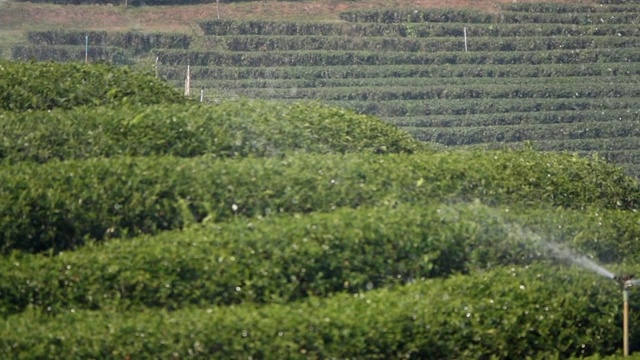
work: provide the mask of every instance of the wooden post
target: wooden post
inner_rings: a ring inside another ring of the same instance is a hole
[[[623,356],[629,356],[629,318],[628,320],[629,314],[629,291],[626,287],[623,291]]]

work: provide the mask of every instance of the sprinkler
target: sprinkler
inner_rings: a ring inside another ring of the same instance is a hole
[[[625,274],[627,275],[614,276],[614,280],[616,280],[620,285],[623,291],[623,354],[625,357],[629,355],[629,323],[628,319],[629,311],[629,290],[634,284],[634,276],[629,274]]]

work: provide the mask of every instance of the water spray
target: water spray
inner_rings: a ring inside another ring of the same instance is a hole
[[[567,260],[577,265],[595,272],[596,273],[607,278],[612,279],[618,283],[623,293],[623,356],[629,356],[629,293],[631,288],[640,286],[640,279],[637,279],[631,274],[616,275],[607,269],[585,256],[577,253],[559,244],[548,242],[543,242],[542,245],[551,252],[551,255],[559,259]]]

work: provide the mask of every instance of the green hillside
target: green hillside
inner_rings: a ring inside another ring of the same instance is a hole
[[[134,60],[159,55],[161,77],[181,79],[185,63],[192,65],[194,90],[206,86],[204,102],[182,96],[183,85],[120,65],[0,61],[0,359],[100,359],[329,359],[521,359],[619,358],[622,354],[622,288],[612,277],[640,271],[640,185],[628,172],[638,171],[638,121],[633,17],[637,4],[561,5],[514,4],[504,9],[504,16],[466,11],[346,11],[340,23],[287,23],[217,20],[204,23],[205,39],[174,37],[101,33],[103,46],[123,51]],[[486,37],[485,50],[451,51],[458,25],[468,21],[468,33]],[[631,353],[639,354],[640,294],[635,285],[629,290]],[[69,32],[29,35],[44,53],[83,46],[49,39],[76,39]],[[610,20],[598,26],[581,24],[602,15]],[[306,48],[319,45],[363,48],[324,50]],[[259,44],[270,49],[250,51]]]
[[[586,155],[596,152],[603,158],[625,166],[628,174],[639,175],[638,147],[610,148],[602,144],[613,142],[631,143],[637,135],[638,62],[640,58],[637,22],[640,15],[640,4],[626,1],[593,4],[516,3],[501,5],[499,13],[492,13],[466,9],[388,9],[350,10],[339,13],[340,21],[319,22],[216,19],[200,22],[201,35],[89,32],[60,30],[29,32],[27,45],[14,46],[12,56],[16,59],[48,59],[63,61],[84,59],[84,40],[90,38],[89,58],[118,63],[153,63],[159,75],[182,90],[189,64],[192,92],[210,102],[241,97],[289,101],[310,100],[379,117],[406,130],[420,140],[448,146],[499,147],[517,147],[529,142],[535,149],[556,151],[561,150]]]

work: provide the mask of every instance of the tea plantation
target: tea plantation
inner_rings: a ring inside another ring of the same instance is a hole
[[[622,295],[617,283],[571,262],[583,255],[617,273],[638,272],[640,248],[640,188],[636,179],[600,158],[530,149],[435,149],[393,125],[370,116],[317,103],[242,99],[203,104],[184,97],[162,80],[121,67],[67,63],[21,63],[2,61],[0,65],[0,304],[0,358],[88,359],[361,358],[365,359],[538,358],[617,358],[622,344]],[[640,292],[631,291],[631,352],[639,352]]]
[[[514,3],[502,5],[498,12],[488,13],[463,9],[389,9],[346,11],[339,14],[340,21],[320,22],[216,19],[200,23],[201,35],[129,32],[33,31],[27,34],[28,44],[13,46],[12,58],[66,61],[84,61],[86,40],[89,44],[89,60],[126,64],[143,63],[178,88],[183,89],[188,65],[190,65],[192,92],[199,93],[201,89],[207,102],[238,98],[267,99],[286,101],[310,100],[378,117],[405,130],[419,140],[455,147],[489,148],[522,147],[525,143],[539,150],[566,151],[584,155],[597,153],[603,158],[624,166],[628,174],[640,176],[638,85],[640,77],[639,3],[635,0],[603,0],[598,3]]]

